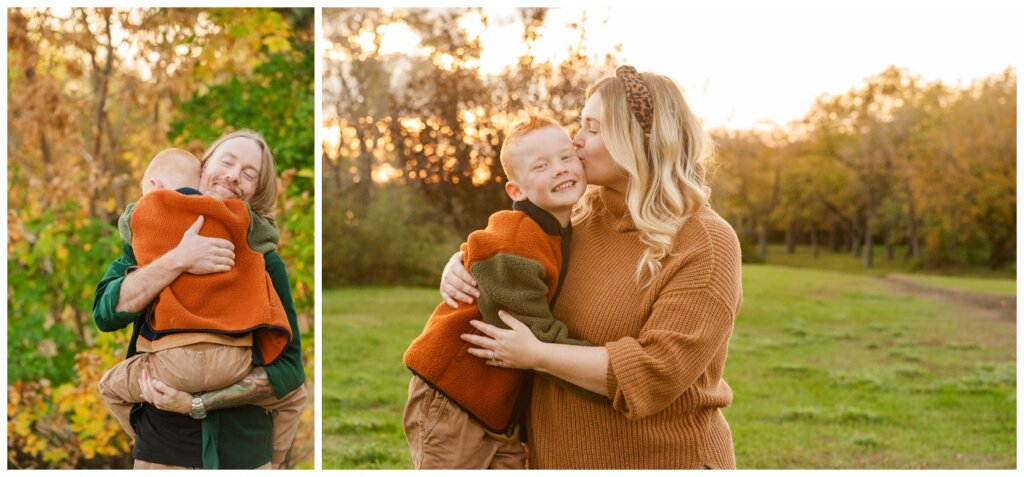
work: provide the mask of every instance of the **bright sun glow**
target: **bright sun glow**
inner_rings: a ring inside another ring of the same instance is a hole
[[[419,46],[421,39],[409,26],[403,23],[395,23],[381,26],[378,30],[382,36],[380,53],[384,55],[415,51]]]
[[[373,172],[373,180],[378,183],[385,183],[390,181],[403,175],[402,171],[395,168],[389,164],[386,163],[375,168]]]
[[[524,27],[515,8],[488,8],[484,13],[486,23],[478,12],[469,12],[458,24],[471,39],[480,39],[480,59],[462,65],[486,75],[499,74],[525,54],[533,55],[539,62],[564,60],[569,46],[579,42],[581,28],[586,32],[581,51],[598,62],[611,52],[642,71],[654,71],[670,77],[678,83],[694,111],[709,128],[768,129],[800,119],[821,94],[841,94],[864,83],[864,79],[894,64],[927,81],[939,80],[954,86],[1002,71],[1017,63],[1016,12],[997,0],[974,0],[967,9],[966,0],[935,0],[926,8],[868,0],[824,5],[804,0],[780,0],[782,6],[729,2],[700,7],[648,8],[550,8],[538,39],[530,45],[523,40]],[[452,70],[459,59],[424,47],[418,34],[404,22],[379,26],[380,53],[428,56],[442,69]],[[419,118],[402,118],[399,123],[410,132],[421,132],[426,125]],[[484,110],[461,112],[469,129],[475,128]],[[375,181],[398,176],[398,171],[379,169],[374,172]],[[365,33],[357,38],[361,46],[373,49],[373,33]],[[479,168],[470,178],[477,185],[491,180]],[[323,133],[328,142],[339,133],[330,128]],[[500,112],[490,123],[503,128]],[[329,60],[344,61],[327,50]],[[865,35],[865,25],[870,25],[871,35]]]

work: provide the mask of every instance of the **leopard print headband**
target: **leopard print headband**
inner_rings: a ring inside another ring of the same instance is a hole
[[[623,81],[626,91],[626,96],[629,107],[635,117],[643,129],[645,136],[650,136],[653,123],[653,116],[654,110],[653,99],[647,84],[635,68],[626,64],[617,68],[616,72],[616,76]]]

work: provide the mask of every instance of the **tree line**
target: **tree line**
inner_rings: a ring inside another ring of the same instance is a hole
[[[467,233],[485,225],[488,214],[509,206],[497,157],[505,128],[517,115],[527,111],[553,116],[575,133],[586,86],[624,61],[618,48],[609,53],[590,52],[584,18],[566,27],[575,32],[560,60],[539,60],[532,51],[548,25],[545,9],[519,9],[513,17],[492,16],[480,9],[331,9],[325,10],[326,53],[324,81],[325,142],[322,154],[324,177],[324,280],[327,285],[370,283],[434,284],[444,262]],[[802,120],[768,130],[712,130],[719,149],[711,178],[713,206],[738,230],[747,260],[764,260],[770,242],[783,242],[789,252],[806,243],[816,256],[822,249],[847,252],[872,267],[877,246],[884,246],[885,259],[902,259],[928,267],[977,263],[999,268],[1015,263],[1015,140],[1016,74],[1012,69],[965,85],[926,82],[905,69],[889,67],[843,95],[822,95]],[[461,25],[470,16],[486,26],[521,21],[527,52],[499,74],[480,74],[481,38]],[[385,37],[393,25],[402,25],[421,39],[413,51],[383,51]]]
[[[904,69],[890,67],[844,94],[820,96],[806,116],[786,129],[767,131],[718,131],[715,135],[719,142],[718,169],[713,179],[715,204],[749,246],[746,254],[764,259],[769,239],[784,242],[790,252],[800,243],[810,246],[815,257],[822,248],[848,251],[870,269],[875,262],[875,246],[883,246],[885,260],[901,259],[926,266],[977,265],[999,268],[1015,263],[1016,221],[1016,73],[1012,69],[960,86],[924,81]]]

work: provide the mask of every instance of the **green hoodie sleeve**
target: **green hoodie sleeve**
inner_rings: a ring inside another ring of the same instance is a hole
[[[249,206],[250,224],[247,237],[250,248],[259,253],[264,254],[277,251],[277,246],[280,240],[280,233],[275,223],[271,220],[256,213]]]
[[[111,264],[97,286],[94,299],[93,310],[93,318],[98,328],[105,332],[117,331],[137,322],[144,315],[145,311],[135,312],[117,312],[116,308],[119,302],[121,285],[130,268],[136,266],[136,261],[131,245],[126,243],[123,247],[122,255]],[[133,330],[133,334],[128,351],[128,356],[134,355],[137,327]]]
[[[131,217],[138,202],[134,202],[127,205],[124,212],[119,216],[118,223],[118,228],[121,239],[127,244],[130,244],[132,239],[132,232],[130,227]]]
[[[300,331],[297,322],[297,316],[292,298],[286,269],[282,260],[275,251],[265,254],[266,270],[270,277],[288,318],[292,333],[292,340],[285,348],[280,358],[272,364],[265,367],[267,374],[276,397],[280,398],[295,390],[305,382],[305,376],[302,360]]]

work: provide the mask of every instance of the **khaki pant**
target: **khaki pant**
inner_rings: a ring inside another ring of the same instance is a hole
[[[252,348],[206,343],[197,343],[185,346],[136,355],[108,370],[101,379],[99,385],[101,395],[124,430],[134,439],[136,436],[129,419],[130,411],[134,404],[144,402],[139,381],[144,370],[153,378],[157,379],[180,391],[194,393],[219,390],[234,384],[249,374],[252,368]],[[271,397],[251,403],[271,412],[273,421],[273,464],[279,464],[283,462],[295,436],[307,395],[305,387],[301,387],[282,398]]]
[[[525,469],[526,451],[518,439],[499,439],[488,433],[482,425],[442,394],[431,388],[418,377],[414,376],[410,382],[408,399],[404,413],[404,427],[414,464],[417,469]]]

